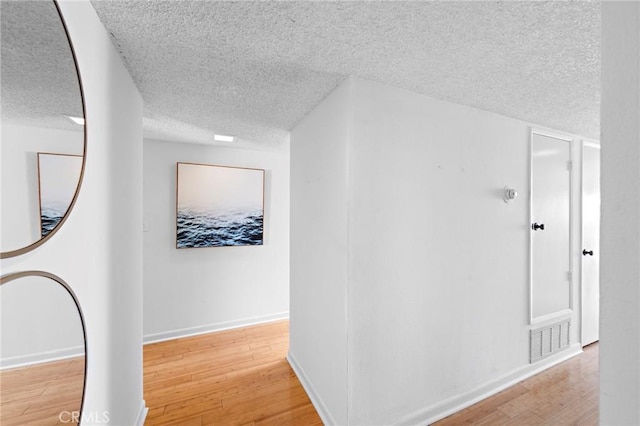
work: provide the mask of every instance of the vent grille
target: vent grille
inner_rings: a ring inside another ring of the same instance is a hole
[[[549,325],[530,331],[530,362],[533,363],[564,350],[570,348],[570,328],[571,324],[569,319]]]

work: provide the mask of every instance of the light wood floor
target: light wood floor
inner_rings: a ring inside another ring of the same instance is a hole
[[[19,426],[36,425],[41,426],[78,424],[73,421],[70,413],[74,412],[78,413],[80,409],[82,396],[84,372],[84,356],[71,359],[0,371],[0,426]]]
[[[145,425],[173,425],[188,426],[211,425],[321,425],[322,423],[310,401],[285,358],[288,347],[288,320],[263,325],[197,336],[148,345],[144,346],[144,395],[149,411]]]
[[[599,348],[597,343],[586,347],[582,354],[549,369],[453,415],[434,424],[438,426],[469,425],[551,425],[555,426],[568,425],[586,426],[598,425],[599,419],[598,405],[599,381]]]
[[[144,346],[144,395],[149,411],[145,425],[173,425],[188,426],[211,425],[296,425],[305,426],[322,425],[321,421],[285,358],[288,346],[288,321],[178,339]],[[437,426],[460,425],[575,425],[586,426],[598,424],[598,344],[586,347],[584,353],[436,423]],[[0,375],[1,411],[0,424],[5,425],[61,425],[58,416],[61,411],[78,410],[82,384],[83,358],[76,359],[5,371]]]

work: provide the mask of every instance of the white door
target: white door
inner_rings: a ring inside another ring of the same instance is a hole
[[[583,148],[582,181],[582,275],[582,345],[585,346],[599,340],[599,238],[600,216],[600,145],[584,141]]]
[[[571,307],[570,242],[571,141],[549,135],[532,132],[531,147],[531,317],[532,324],[570,312]]]

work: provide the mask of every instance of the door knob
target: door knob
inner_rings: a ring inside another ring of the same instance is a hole
[[[532,229],[535,231],[539,230],[537,229],[543,230],[545,229],[544,224],[533,223],[532,225]]]
[[[588,251],[585,249],[584,248],[582,252],[583,256],[584,256],[588,255],[593,256],[593,251]]]

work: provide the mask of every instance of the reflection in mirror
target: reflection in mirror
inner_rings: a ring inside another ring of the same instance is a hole
[[[50,424],[77,424],[81,410],[85,379],[85,338],[82,316],[75,299],[62,281],[58,282],[44,276],[24,276],[8,282],[4,277],[0,289],[0,340],[0,381],[2,388],[0,395],[1,404],[0,421],[1,425]]]
[[[38,153],[38,171],[41,236],[44,237],[48,234],[60,223],[72,201],[76,188],[82,165],[82,156],[61,154]]]
[[[78,117],[84,120],[84,110],[80,86],[74,58],[64,26],[54,1],[0,1],[0,19],[1,45],[0,70],[1,112],[0,165],[1,198],[0,251],[3,257],[10,257],[27,251],[42,238],[39,186],[51,184],[42,175],[38,181],[38,153],[60,154],[82,156],[85,148],[84,125],[73,122],[69,117]],[[70,178],[71,198],[55,208],[66,214],[79,185],[82,167],[67,170],[64,175]]]

